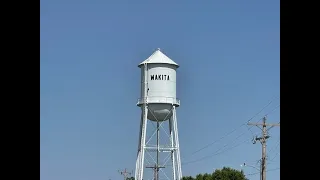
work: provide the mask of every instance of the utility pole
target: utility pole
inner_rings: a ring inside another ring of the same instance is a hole
[[[262,135],[261,137],[255,137],[253,141],[253,145],[254,143],[255,145],[256,141],[260,141],[260,142],[262,146],[262,156],[261,161],[260,176],[260,180],[266,180],[266,144],[267,140],[270,136],[268,134],[268,130],[273,127],[278,126],[280,126],[280,123],[276,124],[267,124],[266,121],[266,117],[264,117],[262,123],[248,123],[248,125],[254,125],[258,127],[262,130]],[[267,129],[267,126],[271,127]],[[258,126],[262,126],[262,129],[260,127]]]
[[[152,168],[154,171],[154,180],[159,180],[159,172],[160,168],[166,168],[163,166],[159,166],[156,164],[153,166],[148,166],[145,168]]]
[[[125,167],[124,171],[122,171],[118,170],[118,171],[124,178],[124,180],[127,180],[128,176],[132,174],[132,172],[128,172],[126,168]]]

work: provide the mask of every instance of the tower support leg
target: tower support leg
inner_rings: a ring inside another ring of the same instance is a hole
[[[171,117],[169,121],[169,127],[170,139],[171,147],[175,147],[175,143],[173,127],[173,117]],[[175,160],[176,162],[175,154],[175,150],[171,150],[171,156],[172,168],[172,172],[173,180],[176,180],[176,165]]]
[[[173,123],[173,128],[175,139],[175,145],[174,149],[175,147],[176,160],[177,174],[176,176],[177,180],[181,180],[182,178],[181,161],[180,156],[180,152],[179,141],[178,132],[177,119],[176,112],[176,108],[177,107],[173,106],[173,113],[172,117]]]
[[[145,151],[146,145],[145,146],[146,140],[147,122],[148,108],[146,104],[145,103],[142,109],[140,128],[139,141],[139,145],[137,157],[135,175],[135,180],[142,180],[143,176],[144,166],[143,168],[144,162]]]

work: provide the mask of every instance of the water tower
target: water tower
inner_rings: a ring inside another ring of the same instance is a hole
[[[182,176],[180,154],[178,132],[176,112],[176,108],[180,106],[180,102],[176,97],[176,71],[179,65],[169,58],[158,49],[152,55],[137,66],[141,69],[141,98],[139,99],[137,105],[142,109],[140,128],[138,150],[135,174],[135,180],[143,180],[152,179],[159,180],[159,175],[163,175],[165,179],[180,180]],[[146,177],[146,171],[150,172],[151,169],[145,169],[147,168],[152,168],[153,177]],[[154,125],[154,132],[150,131],[150,124]],[[165,132],[160,134],[160,129]],[[152,138],[155,139],[152,145]],[[172,172],[169,175],[168,171]]]

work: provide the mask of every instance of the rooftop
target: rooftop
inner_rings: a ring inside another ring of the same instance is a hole
[[[144,61],[139,64],[139,66],[140,66],[146,63],[149,64],[170,64],[178,66],[180,66],[172,60],[159,50],[161,49],[159,47],[153,54]]]

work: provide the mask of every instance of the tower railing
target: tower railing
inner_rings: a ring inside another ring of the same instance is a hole
[[[144,98],[140,98],[138,99],[137,104],[138,106],[144,104],[145,100],[146,100],[147,103],[155,103],[172,104],[178,106],[180,106],[180,100],[177,98],[170,97],[156,96],[151,96]]]

